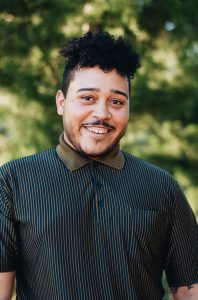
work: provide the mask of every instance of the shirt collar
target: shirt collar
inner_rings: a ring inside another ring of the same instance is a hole
[[[72,171],[76,170],[93,161],[89,158],[84,156],[79,152],[74,149],[67,144],[64,139],[64,134],[62,133],[59,138],[59,145],[57,145],[56,150],[57,153],[59,157],[65,164],[70,171]],[[113,168],[118,169],[122,169],[124,166],[125,159],[123,154],[120,150],[118,145],[117,147],[112,150],[109,154],[100,159],[96,160],[96,161]]]

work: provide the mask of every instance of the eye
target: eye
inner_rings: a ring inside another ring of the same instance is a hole
[[[113,105],[118,105],[119,106],[123,104],[123,102],[121,100],[117,99],[112,99],[111,102]]]
[[[81,98],[86,101],[93,101],[93,97],[88,95],[84,96],[81,97]]]

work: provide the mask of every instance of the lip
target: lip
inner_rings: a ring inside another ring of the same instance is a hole
[[[98,139],[102,139],[108,135],[109,135],[109,134],[112,130],[113,129],[104,126],[88,125],[87,126],[83,126],[83,127],[86,131],[87,132],[88,132],[91,137]]]
[[[83,126],[89,130],[91,132],[98,134],[106,134],[112,129],[110,128],[105,126],[99,125],[90,125],[86,126]]]

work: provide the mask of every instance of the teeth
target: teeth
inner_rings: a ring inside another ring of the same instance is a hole
[[[108,129],[102,128],[88,127],[86,128],[91,132],[98,134],[106,134],[108,131]]]

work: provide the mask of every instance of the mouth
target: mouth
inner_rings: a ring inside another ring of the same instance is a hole
[[[99,134],[106,134],[110,131],[109,130],[108,128],[101,127],[97,128],[99,127],[87,127],[87,130],[94,133]]]
[[[109,133],[112,129],[107,127],[101,126],[83,126],[86,130],[92,133],[99,135],[104,135]]]

